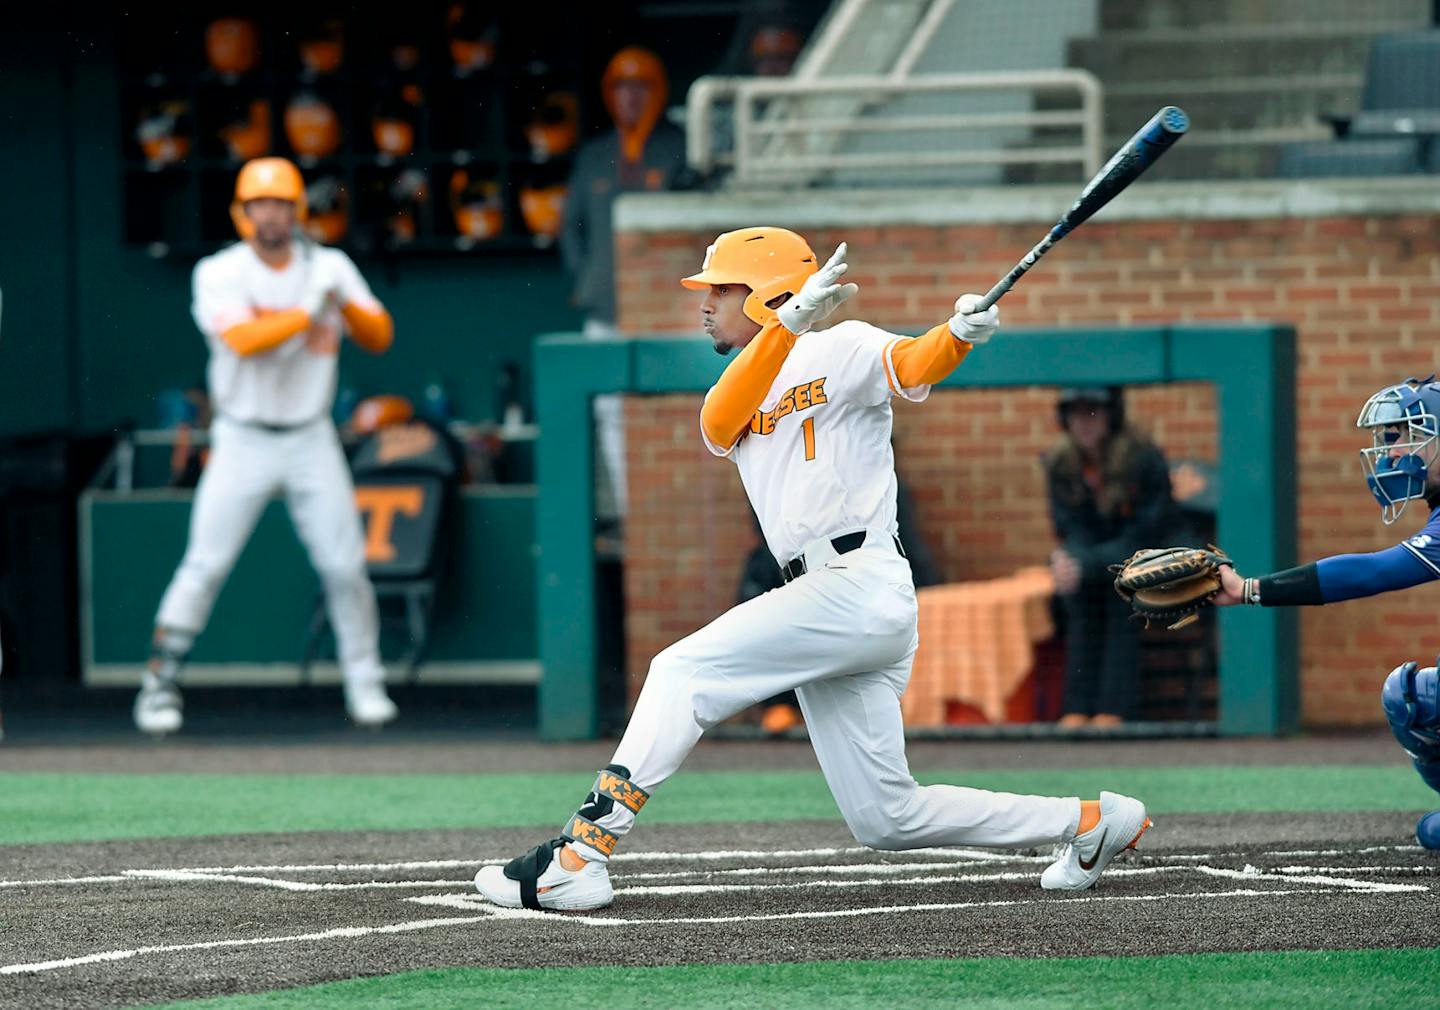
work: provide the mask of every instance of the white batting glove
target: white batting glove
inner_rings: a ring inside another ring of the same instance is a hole
[[[828,316],[845,301],[858,292],[858,284],[838,284],[839,278],[849,269],[845,260],[847,245],[842,242],[824,267],[806,280],[800,291],[777,310],[778,319],[788,330],[798,336],[809,331],[813,325]]]
[[[329,269],[324,260],[311,261],[298,306],[313,320],[317,319],[331,303],[339,304],[339,286],[333,270]]]
[[[955,313],[949,321],[949,329],[955,337],[974,345],[986,343],[997,331],[999,322],[998,309],[994,304],[982,312],[976,310],[983,297],[977,294],[964,294],[955,303]]]

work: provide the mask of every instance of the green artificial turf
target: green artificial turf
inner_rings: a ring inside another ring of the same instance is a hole
[[[276,832],[553,826],[582,799],[592,780],[588,771],[570,773],[367,775],[249,775],[0,773],[0,844],[14,844]],[[1140,796],[1155,816],[1175,812],[1258,812],[1372,810],[1419,810],[1434,806],[1435,796],[1409,768],[1398,766],[1256,767],[1119,768],[1012,772],[930,771],[917,775],[923,783],[948,782],[1009,792],[1093,796],[1104,788]],[[660,788],[644,813],[645,824],[838,819],[838,812],[818,772],[682,773]]]
[[[1391,1010],[1435,1005],[1435,980],[1440,970],[1440,951],[1418,949],[1179,955],[1147,958],[995,959],[688,966],[643,968],[455,969],[411,972],[268,993],[169,1004],[165,1006],[217,1010],[381,1010],[404,1007],[449,1010],[474,1007],[547,1010],[560,1007],[650,1008],[654,1007],[867,1010],[877,1007],[1054,1010],[1153,1010],[1157,1007],[1268,1010],[1344,1007],[1348,1010]]]

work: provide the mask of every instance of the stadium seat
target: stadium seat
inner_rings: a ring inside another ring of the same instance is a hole
[[[1387,35],[1376,38],[1370,47],[1360,111],[1352,117],[1329,117],[1338,135],[1336,141],[1288,145],[1281,153],[1277,175],[1287,178],[1396,175],[1426,170],[1427,150],[1440,135],[1440,29]]]
[[[1440,110],[1440,29],[1425,31],[1400,33],[1377,38],[1371,47],[1361,107],[1366,110],[1404,110],[1423,109]]]
[[[1431,136],[1440,134],[1440,108],[1432,109],[1400,109],[1366,110],[1359,112],[1352,121],[1347,136],[1357,138],[1411,136]]]
[[[1421,169],[1422,139],[1414,137],[1387,137],[1383,138],[1359,138],[1309,142],[1289,145],[1282,151],[1277,171],[1278,177],[1289,178],[1393,176],[1419,173]]]

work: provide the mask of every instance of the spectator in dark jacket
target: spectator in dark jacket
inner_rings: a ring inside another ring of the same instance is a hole
[[[1064,438],[1044,456],[1051,515],[1059,545],[1051,555],[1051,565],[1065,618],[1066,678],[1061,726],[1111,728],[1132,717],[1138,692],[1139,626],[1114,590],[1108,566],[1123,560],[1139,548],[1189,540],[1172,497],[1164,454],[1146,437],[1125,424],[1122,391],[1117,387],[1077,387],[1062,390],[1058,408]]]
[[[594,339],[615,338],[617,301],[611,204],[620,193],[670,189],[686,163],[684,131],[664,119],[669,83],[663,64],[652,51],[632,45],[615,53],[602,77],[602,95],[616,128],[582,145],[569,180],[559,244],[564,264],[573,282],[572,300],[585,314],[583,334]],[[608,393],[594,399],[597,449],[597,517],[607,523],[619,523],[626,511],[625,450],[622,397]]]

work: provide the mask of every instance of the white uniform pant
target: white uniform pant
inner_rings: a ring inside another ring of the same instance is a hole
[[[627,768],[635,785],[651,792],[677,770],[705,730],[757,702],[795,688],[821,769],[848,827],[860,843],[880,850],[933,846],[1029,847],[1071,840],[1079,824],[1080,800],[999,793],[948,785],[919,786],[910,774],[905,754],[900,704],[918,642],[916,602],[909,565],[886,536],[872,534],[866,545],[738,607],[657,655],[613,762]],[[598,823],[618,837],[628,833],[635,815],[619,803]],[[583,858],[605,860],[605,856],[587,845],[576,845]]]
[[[274,432],[217,417],[211,428],[211,452],[193,501],[186,553],[161,601],[156,624],[198,635],[207,624],[217,596],[272,495],[283,492],[292,522],[322,583],[342,673],[347,683],[373,682],[384,678],[378,647],[378,617],[374,591],[366,571],[363,533],[351,475],[335,429],[328,417],[289,431]]]

